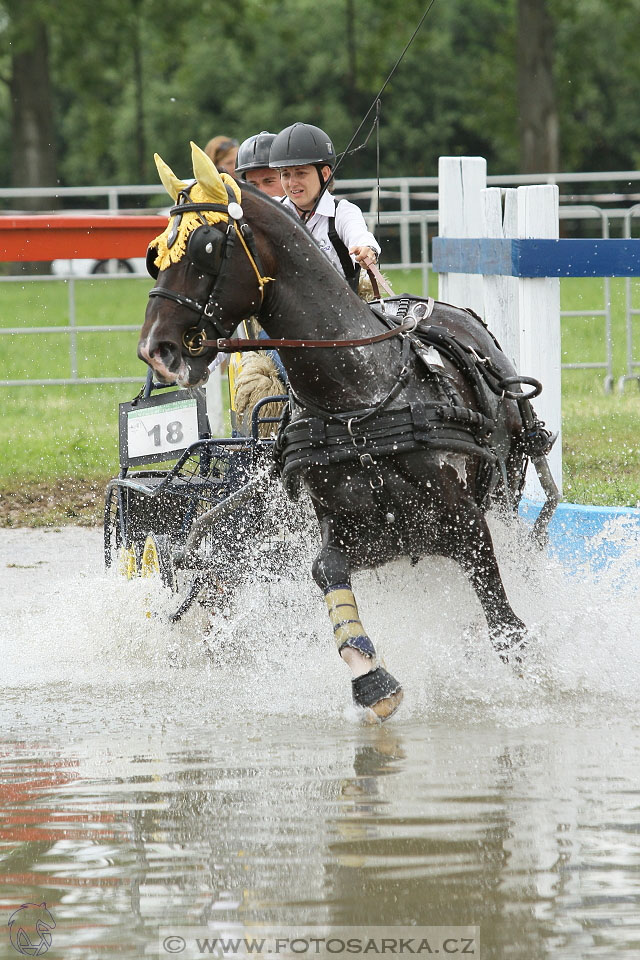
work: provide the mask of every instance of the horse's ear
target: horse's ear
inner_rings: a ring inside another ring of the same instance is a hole
[[[228,195],[223,181],[214,163],[208,155],[191,140],[193,167],[194,175],[200,185],[213,202],[224,204],[228,203]]]
[[[155,163],[162,183],[170,197],[175,201],[181,191],[187,188],[188,183],[179,179],[157,153],[154,156]]]

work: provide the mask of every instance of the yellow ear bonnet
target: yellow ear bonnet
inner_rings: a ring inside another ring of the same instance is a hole
[[[195,180],[189,191],[190,202],[209,202],[227,204],[229,199],[225,184],[232,188],[236,202],[241,203],[241,191],[235,180],[227,173],[220,174],[212,160],[195,143],[191,141],[193,168]],[[182,215],[177,237],[169,249],[167,242],[172,230],[173,216],[170,216],[166,229],[149,245],[156,248],[157,254],[154,264],[161,270],[166,269],[170,264],[179,262],[184,255],[189,234],[202,223],[202,217],[210,224],[228,221],[228,214],[206,210],[199,213],[189,210]],[[190,187],[190,181],[181,181],[156,153],[154,157],[161,181],[172,200],[176,201],[180,192]]]

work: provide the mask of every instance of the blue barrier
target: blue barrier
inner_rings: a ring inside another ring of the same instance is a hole
[[[432,254],[433,271],[440,273],[459,273],[508,276],[532,278],[551,277],[640,276],[640,239],[502,239],[476,238],[472,239],[437,237],[433,239]]]
[[[563,502],[558,506],[549,526],[549,548],[551,555],[556,557],[565,565],[574,568],[587,562],[594,569],[602,569],[615,559],[632,549],[636,562],[640,567],[640,509],[617,507],[604,507],[586,506]],[[524,499],[520,505],[519,513],[527,523],[533,524],[541,505]],[[611,524],[616,521],[623,521],[614,525],[615,533],[613,537]]]

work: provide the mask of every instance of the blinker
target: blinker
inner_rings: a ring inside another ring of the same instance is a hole
[[[209,224],[197,227],[190,235],[188,239],[186,251],[188,257],[200,272],[211,275],[217,275],[220,270],[226,244],[225,235]]]

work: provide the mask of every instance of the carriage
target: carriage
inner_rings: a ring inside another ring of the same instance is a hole
[[[259,543],[260,552],[268,553],[272,563],[283,562],[288,543],[281,524],[264,507],[263,495],[273,481],[271,467],[275,430],[286,409],[288,395],[265,395],[253,407],[243,430],[233,429],[233,435],[219,439],[211,435],[204,390],[166,389],[166,385],[155,383],[150,370],[143,390],[130,401],[119,404],[119,445],[120,473],[107,484],[104,513],[104,556],[106,568],[116,567],[126,578],[159,576],[163,585],[176,594],[176,604],[169,621],[177,621],[197,602],[211,604],[225,592],[225,584],[238,581],[245,569],[249,545]]]

